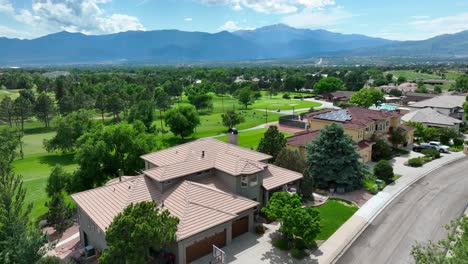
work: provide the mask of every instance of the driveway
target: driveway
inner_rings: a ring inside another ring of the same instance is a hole
[[[468,160],[465,158],[436,170],[414,183],[384,209],[371,223],[340,259],[337,263],[350,264],[397,263],[414,263],[410,253],[412,247],[416,241],[425,242],[429,240],[436,241],[446,236],[447,232],[444,227],[453,219],[459,217],[464,211],[468,203],[468,177],[466,177],[468,169]]]
[[[226,254],[226,263],[239,264],[257,264],[261,263],[280,264],[310,264],[319,263],[309,257],[302,260],[297,260],[293,258],[286,252],[278,249],[273,246],[271,240],[280,235],[277,231],[279,224],[275,225],[270,225],[264,224],[270,229],[263,235],[258,235],[254,233],[246,233],[234,239],[231,244],[223,248]],[[210,254],[193,262],[193,264],[205,264],[210,263],[211,259]]]

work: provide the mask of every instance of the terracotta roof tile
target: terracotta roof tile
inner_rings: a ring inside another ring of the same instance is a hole
[[[171,214],[179,218],[180,221],[177,232],[177,239],[180,240],[235,218],[237,214],[254,207],[258,205],[258,203],[243,197],[226,192],[216,188],[216,180],[211,179],[214,186],[206,185],[189,181],[183,181],[163,193],[158,190],[154,182],[150,178],[143,176],[135,176],[133,179],[112,184],[91,190],[71,195],[76,204],[88,214],[103,232],[110,224],[115,216],[131,203],[135,203],[143,201],[156,201],[160,207],[164,204],[164,209],[168,209]]]
[[[297,146],[305,146],[308,144],[320,134],[320,132],[319,130],[316,130],[312,131],[306,131],[297,133],[294,135],[287,138],[287,144]]]
[[[286,169],[273,165],[269,165],[265,172],[263,180],[263,187],[267,190],[271,190],[281,186],[290,182],[298,180],[304,177],[301,173],[300,173]]]

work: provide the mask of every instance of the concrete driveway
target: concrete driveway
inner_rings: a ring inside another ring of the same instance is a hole
[[[258,235],[254,233],[246,233],[234,239],[231,244],[221,249],[226,253],[226,263],[241,264],[256,264],[260,263],[281,264],[303,264],[318,263],[318,261],[309,257],[302,260],[297,260],[290,256],[288,252],[283,251],[276,248],[272,245],[272,240],[280,235],[277,231],[279,224],[275,225],[264,225],[269,228],[264,235]],[[210,263],[211,259],[211,255],[209,255],[197,260],[192,264],[205,264]]]

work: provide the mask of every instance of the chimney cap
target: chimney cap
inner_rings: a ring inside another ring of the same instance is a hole
[[[229,128],[228,133],[234,134],[238,134],[238,130],[235,128]]]

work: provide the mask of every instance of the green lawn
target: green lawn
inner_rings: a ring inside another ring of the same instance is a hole
[[[19,97],[19,90],[8,90],[4,89],[6,90],[0,90],[0,100],[1,100],[5,97],[7,96],[11,97],[12,100],[17,99],[15,98]]]
[[[47,198],[45,191],[45,187],[52,168],[56,165],[62,165],[66,169],[71,171],[78,167],[73,161],[73,154],[64,155],[57,153],[47,153],[42,145],[43,139],[49,139],[54,136],[54,132],[48,132],[46,133],[42,133],[26,135],[23,138],[24,145],[23,146],[24,158],[15,160],[13,164],[16,173],[23,176],[24,187],[27,189],[26,200],[28,203],[32,201],[33,205],[31,216],[32,220],[37,220],[48,211],[45,205]]]
[[[329,199],[325,204],[320,206],[316,207],[320,214],[321,231],[316,240],[326,240],[344,223],[359,209],[356,206],[348,202],[336,199]]]
[[[263,129],[249,130],[251,131],[240,132],[238,136],[238,145],[247,148],[257,149],[257,147],[260,141],[267,129],[265,128],[261,128]],[[228,141],[228,137],[227,136],[217,137],[216,139],[226,142]],[[290,136],[293,134],[287,133],[283,133],[286,137]]]

